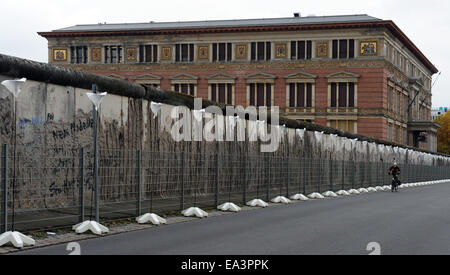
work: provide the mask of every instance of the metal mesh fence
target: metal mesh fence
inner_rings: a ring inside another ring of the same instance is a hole
[[[100,149],[98,157],[98,206],[94,192],[94,154],[91,148],[69,148],[10,146],[2,145],[0,153],[0,184],[1,232],[15,230],[26,232],[33,231],[43,231],[67,227],[88,219],[95,219],[96,208],[98,208],[101,222],[135,217],[145,213],[172,214],[194,206],[211,209],[227,201],[242,205],[253,199],[262,199],[268,201],[278,196],[291,196],[297,194],[308,194],[319,192],[346,190],[390,185],[392,177],[387,174],[391,163],[341,161],[326,159],[313,159],[294,157],[281,157],[270,154],[252,155],[242,154],[238,155],[210,153],[157,152],[117,149]],[[450,168],[441,166],[401,165],[401,173],[400,180],[404,183],[411,183],[446,179],[450,179]]]

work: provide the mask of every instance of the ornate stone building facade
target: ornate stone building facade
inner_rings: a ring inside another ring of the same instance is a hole
[[[365,15],[344,16],[305,17],[187,22],[161,23],[80,25],[39,34],[48,39],[49,62],[72,68],[171,90],[228,104],[248,106],[279,106],[284,116],[391,141],[436,152],[436,135],[438,125],[431,122],[431,88],[432,76],[439,71],[394,23]]]

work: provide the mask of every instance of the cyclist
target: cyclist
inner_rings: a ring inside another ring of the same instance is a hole
[[[400,179],[399,181],[398,175],[401,173],[400,168],[399,168],[397,163],[393,163],[395,164],[389,169],[389,175],[391,175],[393,176],[392,187],[392,192],[397,191],[398,191],[398,186],[402,185],[401,184]]]

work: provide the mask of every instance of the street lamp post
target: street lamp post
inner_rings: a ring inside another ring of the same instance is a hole
[[[136,218],[136,222],[140,223],[138,224],[143,224],[150,223],[154,225],[158,225],[165,224],[167,223],[166,219],[165,219],[161,217],[156,214],[152,213],[152,197],[150,200],[150,213],[147,213]],[[158,117],[161,112],[162,104],[160,103],[151,102],[151,109],[153,113],[153,119],[155,120],[155,124],[156,134],[157,136],[159,133],[159,128]],[[152,192],[151,183],[150,186],[150,196],[152,196]],[[140,189],[140,185],[139,183],[139,187]]]
[[[13,186],[12,190],[13,194],[12,213],[12,230],[4,233],[0,237],[0,247],[6,244],[11,243],[17,248],[22,248],[25,246],[35,246],[35,241],[31,238],[22,234],[22,233],[14,231],[15,217],[15,196],[16,174],[16,157],[17,135],[16,131],[17,129],[17,99],[22,90],[22,88],[27,79],[23,78],[19,80],[4,80],[1,84],[6,87],[9,92],[13,94],[13,101],[14,125],[13,129],[14,133],[14,157],[13,180]]]
[[[92,93],[88,93],[87,95],[89,99],[93,104],[93,117],[94,121],[93,130],[94,164],[94,187],[93,194],[95,194],[95,221],[92,221],[92,200],[91,203],[91,215],[90,220],[73,226],[73,229],[76,233],[81,234],[89,230],[95,234],[99,235],[110,232],[108,228],[100,224],[99,209],[99,203],[98,180],[98,110],[100,106],[103,99],[107,94],[106,92],[102,93],[97,93],[97,85],[93,83],[92,88]]]

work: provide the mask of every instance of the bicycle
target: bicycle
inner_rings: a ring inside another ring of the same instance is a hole
[[[391,186],[392,192],[398,192],[398,188],[400,185],[401,184],[399,180],[397,175],[393,175]]]

